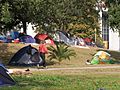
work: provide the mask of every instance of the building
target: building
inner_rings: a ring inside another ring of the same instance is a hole
[[[111,29],[109,29],[109,49],[112,50],[120,51],[120,40],[119,33],[117,32],[113,32],[113,30]]]
[[[108,13],[108,8],[106,7],[104,2],[100,0],[97,4],[97,10],[99,10],[100,19],[99,20],[100,24],[101,36],[102,37],[105,48],[108,49],[113,50],[120,51],[120,40],[119,33],[117,32],[115,32],[110,28],[108,20],[108,16],[107,11]]]

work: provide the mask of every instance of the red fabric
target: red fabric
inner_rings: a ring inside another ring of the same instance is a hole
[[[21,41],[17,40],[14,40],[14,43],[19,43]]]
[[[46,53],[48,53],[48,50],[45,44],[40,44],[39,47],[39,52]]]
[[[49,36],[46,34],[38,34],[34,37],[40,40],[44,40]]]
[[[84,41],[87,42],[91,42],[91,39],[89,38],[84,38]]]
[[[51,40],[51,45],[55,45],[55,44],[53,40]]]

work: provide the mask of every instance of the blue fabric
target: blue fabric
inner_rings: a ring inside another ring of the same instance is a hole
[[[24,35],[26,36],[22,36],[19,38],[20,42],[29,43],[35,43],[35,39],[28,35]]]
[[[6,42],[7,42],[7,38],[5,36],[1,35],[0,38],[1,41]]]
[[[29,45],[27,46],[26,46],[22,48],[16,53],[15,54],[11,59],[9,63],[8,64],[8,65],[12,65],[15,66],[13,65],[18,66],[20,65],[21,66],[25,66],[38,65],[36,64],[42,65],[43,63],[43,61],[39,54],[38,50],[30,45]]]
[[[0,70],[0,86],[13,85],[15,85],[15,81],[11,78],[7,72],[7,69],[4,67],[3,66],[1,63]]]
[[[10,34],[12,39],[16,39],[15,38],[14,32],[11,32]]]
[[[9,63],[9,65],[13,63],[14,61],[17,62],[27,51],[28,50],[31,48],[28,46],[26,46],[21,49],[16,53],[15,54],[11,59]]]
[[[12,38],[13,39],[17,39],[19,35],[20,34],[16,31],[14,31],[10,33]]]
[[[14,33],[14,39],[17,39],[19,36],[19,34],[16,30]]]
[[[8,71],[3,64],[0,64],[1,68],[2,67],[7,71]]]

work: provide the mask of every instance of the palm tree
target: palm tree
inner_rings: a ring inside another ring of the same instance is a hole
[[[75,56],[77,54],[74,52],[75,51],[68,48],[70,47],[64,44],[56,44],[55,48],[54,46],[52,46],[48,47],[49,52],[49,56],[47,57],[51,60],[54,59],[59,61],[59,65],[60,64],[62,60],[66,59],[70,60],[71,55],[72,56]]]

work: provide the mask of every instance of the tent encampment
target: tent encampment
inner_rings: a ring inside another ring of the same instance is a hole
[[[114,63],[112,59],[111,60],[111,55],[108,53],[104,51],[98,51],[93,57],[91,61],[91,64],[113,64]]]
[[[8,65],[22,66],[27,66],[36,65],[40,64],[38,65],[42,65],[44,62],[40,56],[38,50],[30,45],[29,45],[27,46],[26,46],[22,48],[16,53],[14,55],[9,62]]]
[[[0,88],[2,86],[11,85],[15,85],[15,82],[11,77],[8,72],[8,71],[4,66],[0,64]]]

